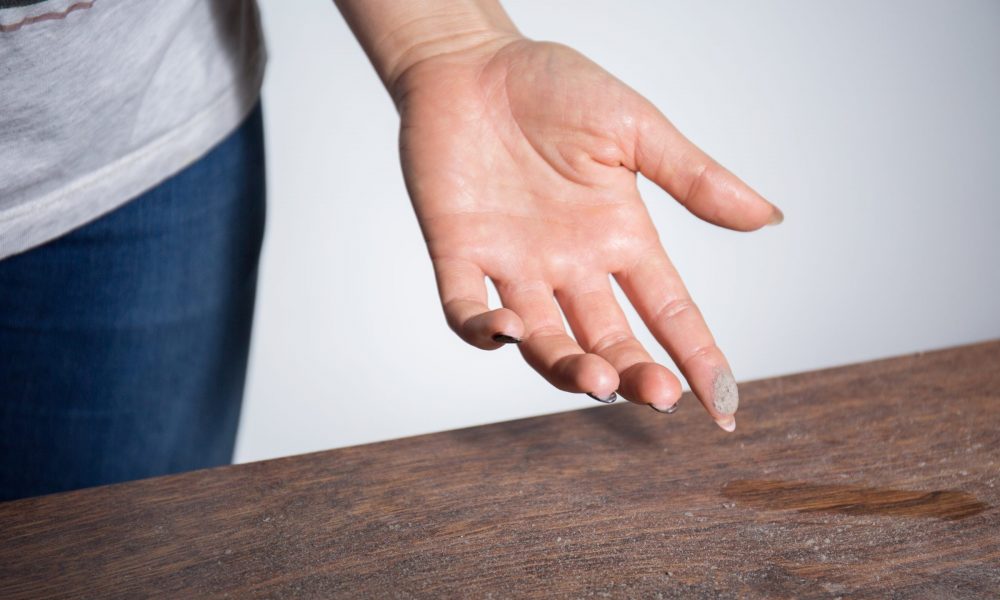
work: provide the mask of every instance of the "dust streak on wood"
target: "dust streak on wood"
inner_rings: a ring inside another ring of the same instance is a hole
[[[744,502],[757,508],[773,510],[792,509],[802,512],[826,512],[859,515],[873,515],[915,517],[931,517],[943,519],[962,519],[979,514],[990,507],[967,492],[955,490],[916,491],[852,486],[824,485],[773,480],[736,480],[723,486],[721,494],[727,498]]]

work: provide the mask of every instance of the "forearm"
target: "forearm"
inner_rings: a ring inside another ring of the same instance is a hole
[[[479,46],[488,46],[518,36],[518,31],[497,0],[334,0],[337,6],[364,49],[389,92],[395,96],[397,82],[402,74],[415,64],[428,58]]]

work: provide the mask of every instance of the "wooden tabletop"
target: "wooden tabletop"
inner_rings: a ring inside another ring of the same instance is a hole
[[[840,597],[997,598],[1000,586],[1000,341],[744,384],[736,434],[722,433],[688,395],[674,416],[623,403],[529,419],[0,504],[0,597],[316,597],[429,598],[592,597],[633,598],[768,597]]]

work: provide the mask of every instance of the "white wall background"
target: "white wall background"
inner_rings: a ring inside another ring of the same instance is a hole
[[[507,8],[526,35],[572,44],[649,97],[690,137],[786,211],[786,224],[754,234],[733,234],[698,221],[649,184],[641,188],[669,251],[741,381],[1000,337],[1000,4],[993,0],[807,2],[507,0]],[[247,461],[590,406],[593,401],[554,390],[524,364],[513,347],[489,353],[466,346],[447,329],[437,302],[431,268],[406,196],[396,158],[396,112],[332,3],[324,0],[261,0],[271,59],[264,95],[268,141],[270,213],[246,401],[236,459]]]

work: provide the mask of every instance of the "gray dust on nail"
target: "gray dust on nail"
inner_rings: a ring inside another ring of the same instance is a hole
[[[737,385],[731,373],[725,370],[719,369],[716,373],[714,381],[713,400],[713,404],[716,410],[723,414],[734,414],[737,410],[739,403],[739,397]]]

